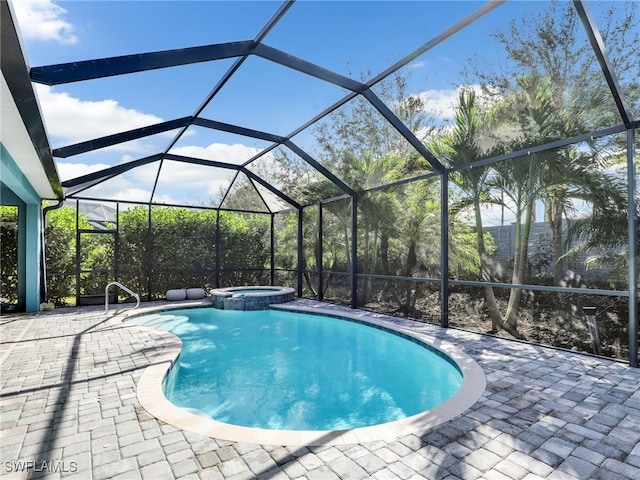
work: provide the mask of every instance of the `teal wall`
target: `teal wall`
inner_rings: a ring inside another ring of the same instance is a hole
[[[39,311],[40,300],[42,237],[42,212],[41,199],[18,167],[16,161],[0,141],[0,205],[18,206],[19,210],[18,219],[18,241],[19,245],[18,260],[18,295],[20,307],[29,312]]]

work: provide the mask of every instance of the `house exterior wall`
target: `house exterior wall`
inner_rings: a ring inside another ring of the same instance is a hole
[[[41,200],[18,166],[16,160],[6,148],[4,144],[0,142],[0,181],[1,185],[0,198],[0,204],[19,207],[18,222],[18,288],[19,308],[32,312],[39,311],[40,299],[42,244],[42,219]]]

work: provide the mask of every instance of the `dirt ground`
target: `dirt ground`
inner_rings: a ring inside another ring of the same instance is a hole
[[[587,322],[582,312],[583,299],[565,294],[560,303],[558,295],[550,298],[544,293],[538,292],[522,299],[517,330],[528,342],[591,353],[595,353],[595,348],[589,333]],[[627,299],[623,297],[603,297],[598,299],[589,298],[590,304],[599,299],[597,320],[602,355],[611,358],[628,359],[628,308]],[[489,333],[492,329],[491,321],[484,307],[484,300],[468,293],[451,293],[449,304],[449,326],[481,333]],[[409,310],[398,304],[390,302],[370,301],[363,306],[364,309],[405,317],[440,325],[440,307],[438,294],[416,300],[415,308]],[[505,338],[515,339],[510,333],[503,330],[490,334]],[[498,298],[502,313],[506,310],[507,299]]]

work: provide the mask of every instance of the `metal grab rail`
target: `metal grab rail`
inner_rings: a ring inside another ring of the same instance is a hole
[[[124,290],[136,299],[136,305],[132,309],[137,308],[140,304],[140,299],[139,295],[128,288],[122,284],[116,281],[108,283],[105,289],[105,313],[108,313],[109,307],[109,299],[108,290],[110,286],[115,285]]]

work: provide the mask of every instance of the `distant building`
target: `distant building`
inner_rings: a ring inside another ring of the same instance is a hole
[[[530,271],[528,272],[530,276],[553,277],[553,261],[552,232],[547,222],[532,223],[529,241],[528,256]],[[515,252],[515,223],[499,226],[488,226],[483,229],[492,236],[496,250],[494,257],[498,263],[500,271],[505,275],[511,275]],[[568,257],[565,261],[565,277],[573,282],[578,277],[588,281],[602,280],[607,274],[609,270],[602,268],[585,268],[586,254],[579,257]],[[565,247],[565,252],[577,246],[580,242],[574,241]],[[566,235],[563,235],[563,241],[566,242]]]

